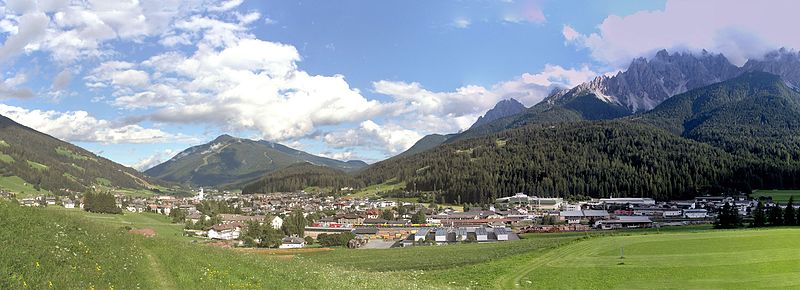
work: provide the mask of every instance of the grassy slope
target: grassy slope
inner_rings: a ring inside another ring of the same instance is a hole
[[[377,197],[378,193],[397,189],[401,189],[405,187],[405,182],[399,182],[394,179],[391,179],[383,183],[369,186],[348,195],[348,197],[357,197],[361,198],[366,197]]]
[[[793,196],[795,201],[795,203],[800,202],[800,190],[755,190],[751,196],[751,197],[756,198],[763,196],[771,196],[775,202],[784,203],[788,202],[789,198]]]
[[[53,195],[50,191],[44,189],[36,190],[33,185],[28,183],[22,179],[16,176],[0,176],[0,189],[7,190],[16,193],[17,198],[21,198],[42,195]]]
[[[0,202],[0,241],[0,277],[0,289],[15,289],[25,287],[46,288],[51,281],[58,289],[88,289],[93,285],[99,288],[134,289],[234,289],[336,289],[369,288],[379,284],[383,288],[422,288],[416,282],[417,273],[379,273],[341,269],[335,266],[321,264],[301,258],[284,261],[264,254],[244,253],[189,242],[189,238],[179,236],[180,226],[170,225],[165,217],[148,214],[104,215],[86,213],[78,210],[25,208]],[[159,234],[154,238],[145,238],[120,231],[121,225],[136,228],[153,228]],[[89,249],[92,255],[79,255],[72,257],[66,254],[53,255],[66,248],[71,251]]]

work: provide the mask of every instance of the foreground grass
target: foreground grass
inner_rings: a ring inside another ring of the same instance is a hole
[[[0,271],[0,289],[16,289],[28,287],[36,289],[48,288],[52,282],[55,289],[107,289],[111,288],[120,289],[296,289],[371,288],[378,284],[383,288],[424,288],[437,286],[417,284],[419,273],[379,273],[342,269],[336,266],[321,264],[299,257],[286,261],[255,253],[245,253],[205,245],[193,244],[182,238],[171,235],[177,230],[159,217],[145,214],[101,215],[66,210],[27,208],[0,202]],[[138,228],[153,228],[160,234],[153,239],[130,234],[121,229],[122,225]]]
[[[613,288],[636,289],[650,288],[695,289],[711,289],[795,288],[800,287],[800,256],[797,251],[800,246],[800,229],[779,229],[710,231],[694,233],[669,233],[653,235],[641,235],[602,237],[568,245],[543,254],[503,280],[502,287],[520,287],[546,289],[604,289]],[[624,259],[620,257],[624,248]]]

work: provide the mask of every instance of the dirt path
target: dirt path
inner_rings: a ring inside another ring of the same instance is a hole
[[[145,250],[145,254],[147,257],[150,264],[150,269],[157,289],[168,289],[170,290],[175,289],[179,289],[175,283],[168,275],[166,271],[162,266],[158,260],[149,250]]]

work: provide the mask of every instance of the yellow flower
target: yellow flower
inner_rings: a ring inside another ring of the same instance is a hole
[[[35,265],[37,269],[38,268],[40,267],[40,264],[37,260]]]
[[[53,283],[50,281],[48,281],[48,286],[49,288],[53,288]]]

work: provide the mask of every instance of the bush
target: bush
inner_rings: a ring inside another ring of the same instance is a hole
[[[346,246],[349,241],[356,237],[354,233],[348,232],[343,233],[335,234],[320,234],[317,238],[318,243],[323,246],[327,247],[338,246]]]

